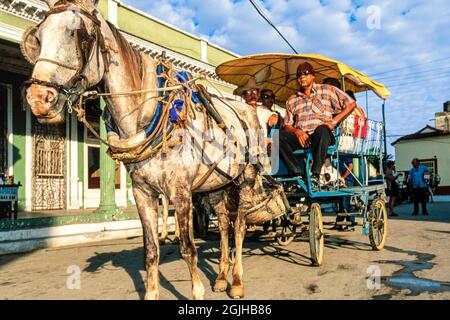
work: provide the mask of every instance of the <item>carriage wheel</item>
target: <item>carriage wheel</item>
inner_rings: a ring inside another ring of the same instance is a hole
[[[278,244],[282,246],[286,246],[290,244],[295,238],[296,234],[296,226],[294,226],[286,216],[283,216],[281,220],[281,232],[276,238]]]
[[[381,199],[378,199],[373,202],[369,212],[369,236],[370,242],[372,249],[377,251],[382,250],[385,244],[387,235],[387,212],[386,208],[385,201]]]
[[[313,203],[310,208],[309,223],[309,237],[311,258],[313,265],[318,266],[322,265],[323,259],[324,238],[323,227],[323,223],[321,209],[320,205],[317,203]]]

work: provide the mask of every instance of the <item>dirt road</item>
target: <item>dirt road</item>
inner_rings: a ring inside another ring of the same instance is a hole
[[[341,232],[326,230],[326,243],[323,267],[312,267],[309,258],[309,244],[303,241],[296,241],[284,248],[271,241],[258,241],[247,239],[244,250],[244,279],[246,287],[246,299],[450,299],[450,203],[435,203],[430,205],[431,216],[410,217],[411,205],[404,205],[397,209],[401,216],[389,220],[388,240],[384,251],[372,252],[367,238],[358,227],[355,232]],[[0,256],[0,299],[142,299],[144,295],[144,279],[142,242],[140,238],[105,242],[79,246],[41,250],[26,254]],[[163,245],[161,249],[161,263],[160,270],[162,299],[191,299],[191,284],[188,270],[184,261],[179,258],[178,245]],[[211,287],[218,271],[219,244],[217,234],[211,234],[208,241],[198,240],[199,265],[206,290],[205,299],[229,299],[226,293],[213,293]],[[325,228],[329,229],[334,218],[327,215]]]

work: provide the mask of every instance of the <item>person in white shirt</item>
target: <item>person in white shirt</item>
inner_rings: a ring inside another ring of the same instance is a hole
[[[273,110],[273,106],[275,101],[275,96],[272,90],[268,89],[263,89],[260,93],[261,103],[262,101],[262,106],[258,107],[257,111],[259,120],[263,131],[266,138],[266,145],[268,146],[271,144],[272,140],[270,136],[270,131],[274,126],[281,130],[281,124],[282,120],[281,115],[277,112]]]

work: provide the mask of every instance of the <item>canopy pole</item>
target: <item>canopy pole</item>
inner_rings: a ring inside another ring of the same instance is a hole
[[[387,159],[387,146],[386,131],[386,127],[385,108],[385,99],[383,99],[382,110],[383,126],[383,130],[384,148],[383,165],[383,169],[385,168]]]
[[[342,78],[342,91],[344,91],[345,93],[346,89],[345,83],[345,79],[343,76]]]
[[[365,89],[366,93],[366,115],[368,119],[369,117],[369,110],[368,95],[368,89],[366,85],[366,91]]]

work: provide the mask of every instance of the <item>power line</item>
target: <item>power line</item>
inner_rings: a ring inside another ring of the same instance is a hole
[[[249,1],[261,17],[271,26],[275,29],[275,30],[281,37],[297,55],[298,53],[296,50],[290,43],[283,35],[274,24],[270,21],[268,17],[266,17],[262,11],[258,6],[253,0],[249,0]]]
[[[419,83],[425,81],[430,81],[434,80],[443,79],[450,77],[450,73],[446,74],[448,75],[443,75],[438,77],[424,78],[414,81],[407,82],[403,82],[398,84],[388,85],[389,88],[398,88],[406,86],[412,84]]]
[[[424,80],[429,79],[433,79],[441,76],[450,74],[450,69],[442,72],[429,74],[417,75],[412,76],[412,75],[405,77],[401,77],[389,80],[387,80],[383,81],[383,84],[388,86],[391,84],[402,83],[405,81],[414,80],[418,80],[418,81],[422,79]]]
[[[450,67],[450,65],[445,65],[445,66],[438,68],[426,70],[419,71],[413,72],[403,73],[405,74],[400,75],[400,77],[410,77],[418,75],[416,74],[421,74],[428,73],[436,71],[448,70]],[[385,77],[379,78],[374,78],[375,81],[382,82],[392,80],[399,79],[399,75],[393,76],[394,75],[390,75]]]
[[[396,71],[413,67],[433,63],[440,61],[446,60],[450,59],[450,57],[444,57],[446,58],[442,58],[421,63],[407,66],[399,68],[393,69],[388,70],[390,71],[381,72],[373,74],[371,74],[371,77],[375,77],[374,76],[388,73]]]

